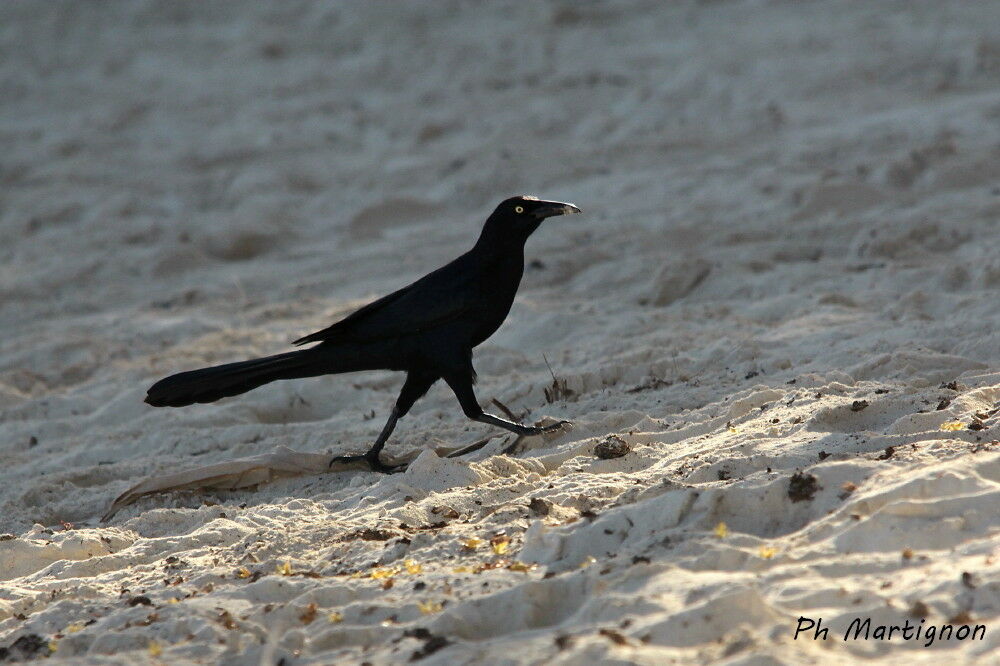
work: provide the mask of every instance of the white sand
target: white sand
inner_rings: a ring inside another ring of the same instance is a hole
[[[931,0],[890,2],[310,3],[36,2],[0,4],[0,535],[0,594],[0,648],[34,633],[68,662],[391,663],[449,641],[421,663],[852,663],[861,656],[894,663],[998,662],[1000,649],[1000,228],[1000,3]],[[477,352],[480,400],[498,399],[529,420],[571,418],[576,429],[500,456],[510,437],[464,419],[448,389],[438,385],[401,424],[388,449],[394,455],[498,437],[461,463],[423,452],[406,474],[339,473],[293,478],[245,491],[143,497],[104,526],[97,521],[116,495],[145,477],[289,448],[309,452],[360,453],[378,432],[401,378],[380,372],[280,383],[214,405],[159,411],[141,403],[147,385],[170,372],[286,350],[290,342],[466,250],[495,202],[518,192],[574,201],[586,214],[548,222],[529,242],[530,269],[505,327]],[[985,641],[841,641],[851,617],[896,625],[914,616],[987,624]],[[798,616],[823,617],[830,640],[792,639]],[[593,449],[611,435],[632,447],[621,459],[598,460]],[[488,543],[501,530],[511,540],[501,556]],[[566,391],[554,396],[543,353]],[[475,571],[502,558],[527,565]]]

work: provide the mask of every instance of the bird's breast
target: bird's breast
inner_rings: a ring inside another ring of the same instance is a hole
[[[507,265],[498,265],[489,277],[483,281],[480,291],[480,303],[482,315],[479,325],[474,333],[473,347],[479,344],[488,338],[503,324],[509,313],[518,290],[523,272],[523,260],[518,262],[511,262]]]

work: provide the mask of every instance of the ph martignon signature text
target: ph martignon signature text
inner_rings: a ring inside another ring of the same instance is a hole
[[[843,641],[874,641],[921,642],[924,647],[931,647],[936,641],[946,641],[985,640],[986,626],[981,624],[928,624],[924,618],[914,622],[907,618],[902,625],[874,624],[871,618],[856,617],[851,620],[843,634]],[[805,638],[816,640],[828,640],[830,629],[823,626],[823,618],[811,618],[802,616],[798,618],[794,639]]]

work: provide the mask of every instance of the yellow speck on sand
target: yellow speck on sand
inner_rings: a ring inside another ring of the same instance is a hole
[[[418,607],[422,614],[428,615],[438,613],[443,610],[443,604],[439,602],[418,602]]]
[[[510,570],[520,572],[529,572],[537,568],[538,564],[532,564],[516,561],[506,567]]]

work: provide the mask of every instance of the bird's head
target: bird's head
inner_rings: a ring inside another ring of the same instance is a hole
[[[497,240],[501,238],[524,241],[546,218],[581,212],[579,208],[570,203],[542,200],[533,196],[522,195],[506,199],[499,204],[487,221],[484,236],[490,236]]]

